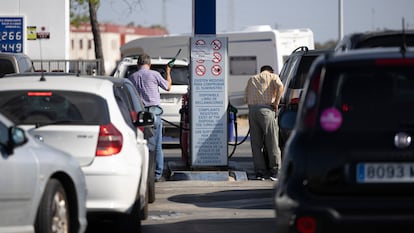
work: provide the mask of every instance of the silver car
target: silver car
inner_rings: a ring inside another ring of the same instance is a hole
[[[51,232],[78,233],[84,232],[87,226],[86,213],[86,201],[87,191],[84,175],[77,161],[71,156],[63,152],[50,147],[33,138],[22,129],[15,126],[12,122],[0,114],[0,149],[1,153],[0,164],[0,232],[38,232],[47,233]]]

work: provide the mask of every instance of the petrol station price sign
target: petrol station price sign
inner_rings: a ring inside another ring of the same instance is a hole
[[[23,51],[23,17],[0,17],[0,52],[22,53]]]
[[[199,35],[190,39],[191,49],[191,66],[192,70],[191,85],[191,156],[191,166],[227,166],[227,158],[228,148],[227,144],[228,124],[227,110],[228,102],[226,72],[227,42],[227,38],[218,38],[210,35]]]

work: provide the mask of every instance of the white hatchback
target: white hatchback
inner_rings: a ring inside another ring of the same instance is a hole
[[[190,77],[189,65],[186,60],[176,59],[174,63],[174,66],[171,71],[172,84],[170,92],[159,88],[161,101],[160,105],[163,109],[162,119],[165,123],[163,125],[164,131],[163,136],[167,136],[175,138],[179,138],[180,115],[181,103],[183,95],[187,93]],[[137,57],[126,57],[119,63],[112,76],[116,77],[127,78],[137,70]],[[151,69],[159,72],[165,79],[165,67],[171,60],[171,58],[151,58]]]
[[[30,133],[44,142],[73,155],[79,162],[85,175],[88,190],[87,207],[88,213],[94,216],[120,216],[119,226],[121,232],[124,228],[140,230],[140,219],[145,219],[148,206],[147,189],[147,181],[149,153],[147,143],[142,132],[138,126],[153,125],[153,115],[148,112],[131,113],[125,110],[125,101],[112,82],[98,77],[78,77],[74,75],[44,74],[32,74],[0,79],[0,111],[21,126],[26,128]],[[132,120],[132,114],[137,119],[134,124]]]
[[[85,231],[87,226],[86,213],[86,203],[87,191],[84,175],[77,161],[68,154],[45,145],[29,135],[22,129],[15,126],[11,121],[0,114],[0,212],[0,232],[38,232],[49,233],[54,232],[81,233]]]

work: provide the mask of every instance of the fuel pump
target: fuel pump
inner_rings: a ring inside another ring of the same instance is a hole
[[[179,129],[180,135],[180,144],[182,155],[182,161],[186,162],[186,165],[189,165],[189,149],[190,145],[189,138],[190,131],[189,126],[190,128],[189,115],[189,94],[187,93],[182,96],[182,103],[180,111],[180,131]]]

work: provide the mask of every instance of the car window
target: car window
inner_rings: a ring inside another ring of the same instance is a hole
[[[280,74],[280,77],[285,87],[286,85],[292,77],[293,73],[294,69],[295,71],[296,64],[299,60],[300,56],[297,56],[291,55],[283,67]]]
[[[125,121],[131,129],[134,129],[133,120],[133,116],[134,112],[132,104],[129,100],[127,93],[128,91],[121,85],[117,85],[115,86],[114,87],[114,92],[115,98],[120,110],[123,117]]]
[[[400,128],[414,127],[414,115],[413,111],[406,111],[414,107],[414,70],[411,68],[380,68],[376,67],[369,69],[350,69],[332,72],[327,71],[323,87],[320,112],[334,107],[340,111],[342,120],[342,124],[340,130],[349,131],[358,131],[362,132],[373,131],[394,130]]]
[[[9,134],[8,136],[9,131],[8,133],[8,127],[4,124],[1,122],[0,123],[0,144],[2,145],[6,145],[9,139],[8,138]]]
[[[172,85],[189,85],[189,71],[187,66],[179,66],[175,65],[171,70],[171,73]],[[158,71],[166,80],[165,71],[165,65],[153,65],[155,64],[151,65],[151,69]],[[131,65],[127,67],[127,71],[125,73],[124,78],[127,78],[132,74],[137,71],[137,66],[135,65]]]
[[[31,91],[24,90],[22,91],[6,91],[0,92],[0,111],[5,115],[11,119],[17,124],[55,123],[60,121],[64,122],[68,122],[72,121],[81,124],[107,124],[109,121],[109,114],[106,101],[101,97],[93,94],[67,91],[61,91],[29,90]]]
[[[13,64],[10,60],[6,59],[0,59],[0,74],[6,74],[15,73],[16,71]]]
[[[307,56],[302,56],[302,58],[296,70],[296,75],[289,84],[289,88],[295,89],[299,89],[303,88],[306,78],[306,77],[313,62],[317,57],[317,55],[305,55]]]
[[[26,57],[21,57],[17,59],[17,60],[19,67],[20,70],[18,71],[22,73],[25,72],[31,72],[33,71],[32,64],[30,59]]]
[[[176,65],[171,69],[171,73],[172,85],[188,85],[189,83],[189,70],[187,66],[178,66]],[[151,65],[151,69],[158,71],[166,80],[165,65],[153,65],[155,64]]]
[[[128,97],[133,105],[134,108],[136,112],[143,111],[144,111],[144,106],[140,97],[137,92],[136,88],[130,83],[126,82],[125,85],[125,86],[128,90],[127,95],[128,93]]]

